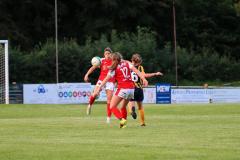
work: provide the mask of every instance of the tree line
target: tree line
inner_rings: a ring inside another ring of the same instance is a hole
[[[89,62],[92,56],[97,55],[102,55],[103,47],[110,46],[113,50],[122,52],[125,58],[129,59],[132,53],[139,52],[143,57],[145,67],[147,71],[152,72],[156,70],[160,70],[166,74],[161,80],[174,83],[174,57],[172,51],[172,38],[173,34],[172,13],[172,0],[130,0],[126,1],[114,0],[93,1],[81,0],[72,0],[68,1],[58,0],[58,14],[59,36],[60,43],[59,48],[59,67],[60,81],[72,82],[81,81],[83,76],[90,64]],[[188,0],[176,0],[176,8],[177,42],[178,46],[177,51],[179,59],[179,79],[181,83],[188,82],[221,81],[230,81],[239,80],[240,42],[240,0],[196,0],[192,1]],[[1,0],[0,5],[0,39],[9,39],[11,48],[10,57],[10,81],[14,81],[22,83],[36,83],[43,82],[50,83],[55,82],[55,73],[54,24],[54,1],[40,0],[31,0],[15,1]],[[152,83],[160,80],[152,78]]]

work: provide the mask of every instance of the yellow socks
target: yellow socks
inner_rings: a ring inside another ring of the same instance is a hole
[[[144,111],[143,107],[142,109],[139,109],[140,121],[141,125],[144,124],[145,124]]]

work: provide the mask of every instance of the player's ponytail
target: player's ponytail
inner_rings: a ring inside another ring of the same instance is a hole
[[[118,52],[114,52],[116,53],[112,53],[112,63],[110,67],[108,68],[111,70],[115,70],[117,67],[119,63],[120,65],[120,63],[122,59],[122,55]]]

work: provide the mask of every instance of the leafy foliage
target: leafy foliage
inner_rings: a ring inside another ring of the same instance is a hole
[[[125,58],[129,59],[133,53],[138,52],[143,56],[144,60],[143,64],[148,72],[160,70],[166,74],[161,80],[173,83],[175,74],[174,57],[172,51],[172,0],[163,0],[159,1],[151,0],[130,0],[126,1],[114,0],[104,0],[100,1],[96,0],[89,1],[85,0],[76,0],[68,1],[58,0],[59,50],[59,71],[60,81],[67,82],[81,81],[84,74],[90,66],[89,60],[92,56],[97,55],[101,56],[104,48],[109,45],[113,50],[122,52]],[[193,0],[176,0],[176,18],[179,66],[179,75],[180,81],[196,81],[217,80],[222,81],[239,80],[240,42],[240,21],[239,0]],[[41,0],[28,0],[16,1],[1,0],[0,5],[0,39],[6,39],[10,40],[11,51],[10,60],[11,81],[26,82],[46,82],[50,83],[55,82],[55,46],[52,39],[55,35],[54,26],[54,1]],[[152,82],[159,81],[157,78],[153,78]],[[97,78],[93,75],[93,81]]]
[[[136,33],[128,33],[130,32],[119,33],[113,30],[109,41],[104,34],[99,40],[92,40],[89,36],[84,45],[80,45],[73,39],[62,41],[59,45],[59,72],[60,82],[82,82],[84,75],[90,66],[91,66],[90,61],[93,56],[103,56],[103,49],[108,46],[112,47],[113,51],[118,51],[122,53],[125,59],[130,60],[132,54],[137,53],[141,54],[143,58],[143,65],[147,73],[159,71],[163,72],[165,76],[159,80],[159,77],[150,79],[150,82],[166,81],[174,84],[175,80],[175,60],[172,51],[172,46],[170,42],[168,43],[160,50],[157,46],[156,33],[147,28],[138,27]],[[177,51],[178,54],[179,74],[180,81],[193,81],[197,82],[214,81],[221,81],[236,80],[240,79],[240,74],[238,74],[240,69],[240,61],[234,60],[227,56],[220,56],[214,49],[204,48],[198,50],[198,51],[182,48],[178,46]],[[46,43],[37,47],[29,54],[22,52],[18,49],[12,49],[10,59],[14,61],[9,63],[12,75],[10,80],[24,83],[29,82],[40,83],[44,82],[49,83],[54,83],[56,75],[55,61],[55,45],[52,40],[48,40]],[[98,74],[92,74],[91,82],[95,82],[97,80]],[[20,75],[17,73],[23,73]]]

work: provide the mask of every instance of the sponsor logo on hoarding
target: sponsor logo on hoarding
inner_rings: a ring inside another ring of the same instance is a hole
[[[40,85],[36,88],[38,89],[34,89],[33,92],[36,92],[40,94],[43,94],[49,91],[43,86],[45,85]]]
[[[161,86],[157,86],[157,92],[169,92],[170,88],[170,86],[160,85]]]
[[[58,96],[61,98],[64,97],[65,98],[70,97],[68,98],[73,97],[90,97],[91,93],[90,91],[62,91],[64,92],[60,91],[62,92],[58,92]]]

